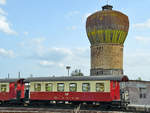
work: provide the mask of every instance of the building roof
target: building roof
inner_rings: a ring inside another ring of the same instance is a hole
[[[76,76],[66,77],[68,76],[60,77],[34,77],[28,78],[24,81],[27,82],[35,82],[38,81],[36,82],[49,81],[94,81],[101,80],[99,81],[103,80],[107,80],[120,81],[128,81],[128,77],[126,76],[116,76],[108,75],[106,76]]]
[[[127,82],[135,82],[146,83],[150,83],[150,81],[140,80],[130,80]]]

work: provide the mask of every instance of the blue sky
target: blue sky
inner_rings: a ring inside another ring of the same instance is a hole
[[[17,77],[18,72],[20,71],[22,77],[29,77],[32,73],[34,77],[35,76],[50,76],[54,75],[59,76],[66,76],[67,72],[65,68],[66,64],[71,66],[71,71],[76,69],[80,69],[85,75],[89,75],[90,69],[90,44],[86,35],[85,24],[87,16],[93,13],[98,10],[101,10],[101,6],[106,5],[106,0],[52,0],[0,0],[0,77],[2,78],[6,77],[9,72],[11,77]],[[114,6],[113,10],[118,10],[124,13],[129,16],[130,22],[130,27],[128,35],[124,45],[124,73],[132,79],[136,79],[137,77],[141,77],[145,80],[150,80],[150,75],[149,77],[150,69],[150,13],[149,15],[150,7],[150,0],[111,0],[109,3]]]

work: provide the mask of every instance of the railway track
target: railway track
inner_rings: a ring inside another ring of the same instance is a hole
[[[65,108],[61,106],[55,107],[54,106],[49,108],[47,107],[43,108],[41,107],[37,108],[39,107],[0,107],[0,113],[141,113],[141,112],[127,111],[111,110],[112,111],[106,110],[95,109],[87,108],[87,109],[83,107],[78,107],[80,106],[73,108],[74,107],[69,107]],[[147,112],[142,112],[144,113],[145,113]]]
[[[0,106],[0,113],[150,113],[147,109],[147,111],[142,109],[141,110],[136,108],[134,108],[130,106],[130,109],[125,110],[123,111],[120,109],[100,109],[99,107],[93,106],[86,106],[88,105],[84,106],[85,105],[74,106],[61,104],[53,105],[54,104],[50,105],[44,106],[46,105],[40,106],[40,105],[24,107],[22,104],[21,108],[19,104],[18,106],[16,105],[11,106],[13,105],[10,106],[12,107],[8,107],[8,105],[2,106]]]
[[[16,113],[49,113],[50,112],[55,113],[53,112],[60,113],[70,113],[71,111],[72,110],[66,109],[67,110],[63,109],[55,109],[41,108],[28,108],[20,107],[22,108],[10,107],[0,107],[0,113],[13,113],[11,112]]]
[[[90,110],[84,110],[70,109],[59,109],[45,108],[28,108],[20,107],[22,108],[8,107],[0,107],[0,113],[125,113],[127,112],[112,111],[104,111]]]

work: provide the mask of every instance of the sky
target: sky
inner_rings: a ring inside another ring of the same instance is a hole
[[[17,77],[19,72],[21,72],[21,77],[25,77],[34,76],[67,76],[66,66],[71,66],[70,72],[76,69],[80,69],[84,74],[88,76],[90,72],[90,44],[87,37],[85,28],[86,18],[91,14],[102,9],[100,8],[107,3],[107,0],[41,0],[0,0],[0,78],[6,78],[10,73],[10,77]],[[128,35],[124,45],[124,74],[129,76],[130,79],[136,79],[140,77],[144,80],[150,80],[150,12],[150,0],[110,0],[108,4],[113,5],[113,10],[118,10],[122,12],[128,16],[130,21],[130,27]]]

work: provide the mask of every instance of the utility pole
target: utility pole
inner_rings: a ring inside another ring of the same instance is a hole
[[[30,74],[31,79],[33,76],[33,74]]]
[[[68,77],[69,75],[69,71],[71,67],[72,66],[66,66],[66,68],[68,71]]]
[[[10,78],[10,74],[8,72],[8,80]]]
[[[18,78],[20,78],[20,74],[21,75],[19,71],[18,76]]]

